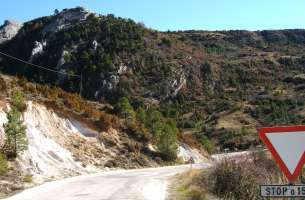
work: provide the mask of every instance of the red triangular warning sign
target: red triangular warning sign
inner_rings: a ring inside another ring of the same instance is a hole
[[[262,128],[259,133],[260,138],[265,144],[279,166],[282,171],[290,182],[295,181],[300,174],[303,166],[305,162],[305,126],[291,126],[287,127],[276,127]]]

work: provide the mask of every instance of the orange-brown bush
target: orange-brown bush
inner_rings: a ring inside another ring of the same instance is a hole
[[[140,125],[135,122],[131,120],[126,120],[126,125],[127,131],[130,135],[134,136],[137,140],[145,142],[148,142],[151,138],[151,136],[148,131],[144,126]]]
[[[17,83],[19,86],[24,87],[25,87],[28,81],[27,80],[25,77],[20,77],[19,79],[18,77]]]
[[[10,86],[11,88],[15,88],[17,85],[17,80],[15,78],[11,80],[13,81],[10,82]]]
[[[83,108],[84,112],[84,117],[95,119],[99,119],[101,116],[101,112],[97,110],[92,106],[88,104]]]
[[[26,82],[26,79],[22,79],[22,81],[18,80],[19,85],[21,84],[25,92],[30,93],[32,96],[39,95],[45,99],[47,99],[46,103],[48,102],[57,104],[60,107],[70,111],[75,111],[74,115],[75,114],[81,114],[82,116],[91,120],[103,131],[107,131],[110,127],[116,129],[121,128],[120,119],[114,115],[109,114],[102,112],[96,108],[93,104],[89,103],[80,96],[78,94],[66,92],[60,88],[56,87],[50,87],[46,85],[36,84]],[[57,102],[63,102],[63,105],[60,103]]]
[[[5,80],[1,77],[0,78],[0,90],[1,92],[6,91],[7,88]]]
[[[56,87],[54,88],[48,88],[47,94],[47,98],[51,100],[52,101],[56,102],[58,100],[59,96],[59,94],[63,92],[62,90]]]
[[[84,102],[79,95],[75,94],[68,93],[64,92],[65,93],[62,93],[64,104],[69,108],[78,112],[81,112],[84,107]]]
[[[36,85],[34,84],[28,84],[24,87],[24,91],[31,94],[32,95],[37,95],[38,93],[36,87]]]
[[[73,110],[77,112],[83,112],[86,107],[86,102],[77,94],[66,92],[60,88],[56,87],[51,87],[44,85],[37,84],[36,87],[37,92],[49,100],[52,101],[56,102],[58,99],[62,99],[64,104],[68,109]]]
[[[100,118],[97,123],[98,127],[99,127],[103,130],[101,131],[106,131],[110,129],[110,128],[114,128],[116,129],[120,127],[120,120],[115,116],[109,114],[103,113],[102,112]]]
[[[47,97],[48,93],[48,86],[44,85],[37,84],[36,87],[37,92],[43,96],[43,97]]]

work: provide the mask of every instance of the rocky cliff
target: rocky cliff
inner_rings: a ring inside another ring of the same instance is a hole
[[[4,42],[12,39],[18,32],[22,27],[22,24],[14,21],[10,21],[8,20],[4,22],[4,23],[0,28],[0,44]]]

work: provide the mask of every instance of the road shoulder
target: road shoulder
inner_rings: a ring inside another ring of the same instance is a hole
[[[203,189],[200,185],[200,181],[202,181],[200,175],[204,172],[201,170],[192,170],[185,173],[177,175],[173,177],[169,180],[170,182],[168,189],[168,195],[167,200],[217,200],[217,198],[208,192],[207,189]],[[208,170],[206,170],[207,172],[208,174]]]

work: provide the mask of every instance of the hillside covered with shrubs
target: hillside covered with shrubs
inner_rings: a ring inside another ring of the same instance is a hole
[[[80,7],[70,9],[66,9],[53,15],[36,19],[25,23],[13,39],[0,44],[0,52],[4,53],[40,66],[62,72],[61,74],[39,69],[1,54],[0,59],[0,70],[4,73],[18,76],[25,80],[39,85],[34,88],[27,85],[25,89],[34,94],[40,89],[47,97],[63,104],[93,120],[103,122],[95,124],[102,129],[107,129],[112,126],[119,126],[144,141],[154,141],[163,152],[165,157],[170,156],[175,149],[177,140],[190,140],[196,145],[202,146],[210,152],[248,149],[259,145],[257,129],[263,126],[299,124],[304,123],[305,110],[304,106],[305,62],[304,52],[305,30],[251,31],[191,31],[161,32],[147,28],[143,24],[111,15],[104,16],[92,13]],[[84,104],[88,100],[108,105],[97,109]],[[122,126],[120,119],[126,121]],[[101,113],[104,108],[107,114]],[[45,87],[53,88],[45,91]]]

